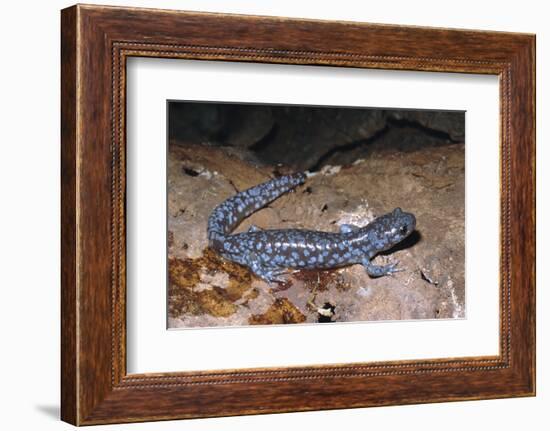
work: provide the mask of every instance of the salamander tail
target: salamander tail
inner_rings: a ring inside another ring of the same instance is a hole
[[[222,248],[223,238],[228,234],[245,218],[254,212],[262,208],[285,193],[304,183],[307,177],[305,173],[295,173],[276,178],[243,191],[229,198],[216,207],[211,214],[208,221],[208,237],[210,245],[216,249]]]

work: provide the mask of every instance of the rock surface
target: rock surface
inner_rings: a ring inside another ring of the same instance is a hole
[[[254,276],[245,268],[225,260],[207,247],[206,228],[208,216],[215,206],[235,193],[293,169],[266,165],[258,161],[257,154],[245,149],[207,146],[181,142],[171,142],[168,161],[169,327],[189,327],[416,319],[461,318],[465,317],[464,273],[464,144],[415,146],[401,150],[389,149],[383,145],[370,149],[366,158],[357,159],[362,153],[349,153],[344,165],[325,165],[294,192],[283,196],[241,223],[236,232],[245,231],[252,223],[261,228],[302,228],[337,231],[340,224],[351,223],[362,226],[398,206],[417,215],[417,232],[386,255],[376,257],[374,263],[381,264],[399,259],[402,272],[375,279],[369,277],[362,266],[355,265],[335,270],[293,272],[285,285],[268,284]]]

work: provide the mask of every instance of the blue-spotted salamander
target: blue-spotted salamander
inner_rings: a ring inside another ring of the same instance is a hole
[[[232,230],[246,217],[265,206],[283,194],[304,183],[307,177],[305,173],[297,173],[289,175],[282,176],[245,190],[229,198],[216,207],[211,214],[208,221],[208,233],[209,245],[226,259],[248,267],[257,276],[268,282],[285,282],[284,275],[289,269],[328,269],[361,263],[371,277],[379,277],[399,271],[396,267],[398,262],[381,266],[376,265],[371,262],[375,255],[389,249],[403,240],[415,230],[416,220],[414,215],[397,208],[390,213],[380,216],[363,228],[352,225],[341,225],[338,233],[301,229],[269,229],[265,230],[252,226],[247,232],[231,234]]]

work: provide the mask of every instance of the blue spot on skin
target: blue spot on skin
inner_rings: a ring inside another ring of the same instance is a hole
[[[299,257],[298,253],[294,251],[291,253],[291,254],[294,259],[298,259]]]
[[[309,256],[310,253],[309,252],[306,248],[303,252],[304,256],[307,256],[305,257]]]

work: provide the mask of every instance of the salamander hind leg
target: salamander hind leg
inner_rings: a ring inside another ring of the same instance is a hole
[[[288,272],[283,268],[272,268],[264,266],[261,261],[255,253],[249,253],[248,258],[248,267],[255,275],[268,283],[285,283],[287,279],[283,276]]]
[[[275,269],[268,269],[265,271],[266,277],[267,280],[272,283],[285,283],[288,281],[286,277],[288,273],[286,269],[277,268]]]
[[[368,258],[363,258],[362,264],[366,269],[369,276],[374,277],[379,277],[392,274],[398,272],[406,270],[402,268],[396,268],[399,262],[397,261],[393,263],[386,265],[381,265],[383,266],[373,264]]]

